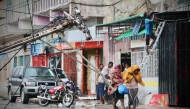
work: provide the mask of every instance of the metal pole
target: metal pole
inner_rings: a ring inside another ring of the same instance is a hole
[[[79,50],[77,50],[67,41],[63,39],[65,42],[66,43],[75,51],[77,52],[75,53],[77,53],[89,64],[96,70],[96,72],[102,76],[106,84],[109,85],[109,86],[113,91],[114,89],[112,86],[101,72],[92,64],[81,54],[77,51]]]
[[[95,70],[89,67],[76,59],[67,54],[61,50],[60,50],[52,45],[40,39],[39,40],[54,48],[62,53],[63,53],[72,59],[75,60],[88,68],[89,68],[94,71],[97,72]]]

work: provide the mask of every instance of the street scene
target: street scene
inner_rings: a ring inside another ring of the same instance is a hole
[[[43,109],[55,109],[59,108],[68,109],[68,108],[75,109],[190,109],[190,77],[189,79],[190,72],[189,68],[190,64],[190,0],[0,0],[0,109],[32,109],[36,108]]]

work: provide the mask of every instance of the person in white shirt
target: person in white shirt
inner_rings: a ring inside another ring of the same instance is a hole
[[[97,74],[96,77],[96,81],[97,79],[96,84],[96,94],[97,104],[100,104],[100,98],[98,88],[98,78],[100,74]],[[103,70],[104,66],[103,64],[100,64],[99,68],[100,72]]]
[[[104,88],[105,84],[105,82],[102,76],[100,75],[99,74],[98,81],[98,90],[100,98],[101,103],[104,104],[104,103],[107,104],[107,103],[104,96],[105,94]],[[106,65],[102,70],[102,72],[101,70],[102,75],[104,75],[106,79],[109,79],[110,78],[108,74],[109,74],[109,68],[112,68],[113,66],[113,62],[109,62],[107,67]]]
[[[125,67],[124,71],[128,69],[130,66],[128,63],[125,63]]]

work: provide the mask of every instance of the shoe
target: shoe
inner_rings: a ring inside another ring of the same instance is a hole
[[[108,105],[108,102],[105,102],[105,105]]]

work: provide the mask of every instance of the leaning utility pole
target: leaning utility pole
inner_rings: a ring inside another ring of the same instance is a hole
[[[54,27],[51,28],[47,30],[33,34],[33,36],[31,36],[21,39],[15,41],[2,46],[0,46],[0,53],[11,49],[19,46],[25,43],[31,42],[39,39],[45,43],[49,44],[47,45],[52,45],[42,40],[41,39],[41,38],[53,33],[61,32],[63,35],[65,30],[66,29],[70,28],[74,26],[78,27],[78,29],[82,30],[84,34],[85,33],[89,35],[86,38],[86,40],[91,40],[92,38],[89,30],[86,25],[84,21],[88,19],[83,17],[82,17],[80,13],[80,10],[76,7],[73,8],[75,15],[74,17],[70,15],[66,12],[64,12],[64,16],[59,16],[54,19],[50,24],[54,24]],[[114,90],[114,89],[105,77],[98,69],[97,67],[92,64],[77,50],[71,45],[68,41],[64,40],[73,50],[83,58],[86,62],[92,66],[96,73],[100,74],[103,78],[105,80],[106,84],[108,84],[111,89]],[[61,52],[63,51],[59,50],[57,50]]]

